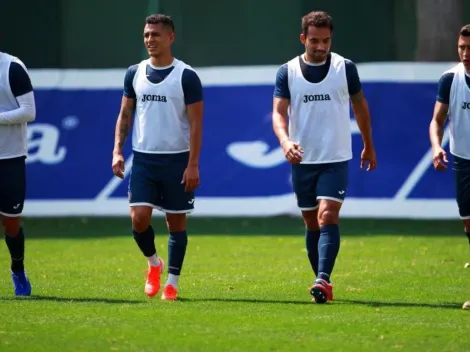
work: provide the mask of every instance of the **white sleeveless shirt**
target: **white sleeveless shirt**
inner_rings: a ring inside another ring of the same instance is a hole
[[[350,122],[350,109],[348,88],[344,58],[336,53],[331,53],[331,62],[329,70],[324,80],[318,83],[311,83],[303,77],[299,60],[303,59],[298,56],[288,62],[288,82],[291,98],[288,112],[289,122],[289,135],[291,140],[298,142],[304,150],[302,164],[310,164],[340,162],[352,159],[352,145]]]
[[[180,60],[174,59],[173,65],[174,67],[168,76],[161,82],[156,84],[149,81],[146,74],[146,67],[150,64],[149,60],[142,61],[139,65],[134,78],[133,85],[136,95],[136,107],[132,140],[133,150],[138,152],[156,154],[188,152],[189,148],[190,127],[186,109],[182,84],[182,77],[184,69],[193,69]]]
[[[466,159],[470,159],[470,89],[467,85],[465,77],[465,69],[462,63],[460,63],[444,73],[454,73],[453,81],[451,86],[448,113],[449,121],[450,143],[450,152],[454,155]]]
[[[27,155],[27,123],[17,123],[19,124],[3,125],[0,124],[0,159],[8,159]],[[23,66],[26,71],[26,68],[22,61],[15,57],[0,51],[0,112],[12,111],[20,107],[10,88],[9,76],[10,66],[13,61]]]

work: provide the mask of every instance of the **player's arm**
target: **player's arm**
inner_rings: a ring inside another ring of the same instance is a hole
[[[287,119],[288,109],[290,102],[290,92],[288,84],[288,74],[287,65],[282,65],[279,69],[276,76],[275,87],[273,97],[273,113],[272,118],[273,128],[274,132],[278,139],[281,145],[285,142],[289,140]]]
[[[372,137],[370,113],[367,101],[363,93],[362,86],[357,69],[356,65],[347,59],[346,64],[346,73],[348,85],[348,90],[354,115],[363,139],[364,147],[373,147],[373,141]]]
[[[182,83],[187,114],[190,126],[190,148],[188,164],[183,179],[186,191],[194,191],[199,185],[199,161],[202,144],[203,116],[204,112],[203,95],[203,89],[201,81],[196,72],[190,69],[185,69],[182,79]]]
[[[202,143],[203,111],[204,113],[203,104],[203,90],[201,81],[196,72],[187,68],[183,74],[182,82],[188,119],[189,119],[190,129],[190,152],[188,166],[198,166]]]
[[[132,118],[135,110],[136,100],[136,94],[133,87],[133,82],[137,69],[138,65],[128,67],[124,80],[124,89],[121,101],[121,105],[115,128],[115,140],[113,152],[115,154],[122,155],[122,150],[130,130],[132,123]]]
[[[0,113],[0,124],[4,125],[21,124],[34,121],[36,116],[36,111],[34,94],[32,84],[29,76],[25,68],[19,63],[14,61],[10,64],[9,73],[9,79],[11,92],[12,92],[18,103],[18,108]]]
[[[445,152],[442,147],[442,142],[445,122],[447,118],[448,114],[450,94],[451,85],[454,77],[454,73],[448,73],[441,76],[438,86],[438,92],[434,108],[433,115],[429,128],[429,135],[433,153],[433,163],[435,168],[441,170],[446,168],[443,162],[447,162],[447,157]]]
[[[373,147],[373,142],[371,124],[370,113],[367,101],[363,94],[362,88],[358,93],[350,96],[353,112],[362,137],[363,141],[365,147]]]
[[[276,77],[275,88],[273,96],[273,111],[272,118],[273,130],[284,152],[286,158],[290,163],[295,164],[300,163],[302,159],[302,149],[298,142],[291,141],[288,132],[288,124],[287,115],[291,97],[288,82],[288,72],[287,63],[279,68]]]
[[[433,115],[430,125],[429,130],[431,146],[432,146],[433,150],[441,148],[443,136],[444,126],[445,122],[447,118],[448,108],[448,104],[436,100],[434,108]]]
[[[369,163],[367,170],[372,170],[376,168],[376,157],[372,134],[370,113],[367,101],[363,93],[362,86],[356,66],[353,62],[347,60],[345,64],[346,66],[346,73],[348,85],[348,90],[350,97],[352,109],[363,140],[364,149],[361,155],[361,166],[362,168],[367,160]]]
[[[122,154],[123,148],[131,127],[136,104],[136,95],[133,86],[134,77],[137,69],[137,65],[129,67],[126,73],[124,81],[124,92],[121,101],[121,105],[115,128],[115,138],[113,152],[113,158],[112,165],[113,173],[120,178],[124,178],[124,159]]]
[[[134,113],[135,105],[135,98],[128,97],[124,95],[122,98],[120,111],[117,120],[115,130],[115,140],[113,153],[116,154],[122,155],[122,150],[129,133],[132,123],[132,118]]]
[[[447,73],[442,75],[439,81],[438,86],[438,91],[434,108],[433,116],[429,127],[430,141],[433,149],[441,148],[442,141],[445,121],[446,121],[449,107],[450,92],[452,83],[454,77],[454,73]]]

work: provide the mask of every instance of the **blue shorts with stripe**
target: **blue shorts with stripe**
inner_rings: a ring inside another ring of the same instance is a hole
[[[189,213],[193,211],[194,207],[195,197],[194,192],[185,192],[185,184],[181,183],[189,158],[189,152],[185,152],[172,154],[155,154],[143,153],[134,151],[134,156],[130,175],[129,186],[129,200],[130,206],[135,206],[144,205],[153,207],[167,213]]]
[[[318,164],[296,164],[292,165],[292,182],[295,195],[296,195],[298,207],[302,210],[313,210],[317,208],[319,199],[328,199],[340,202],[344,201],[346,195],[348,183],[348,161]]]

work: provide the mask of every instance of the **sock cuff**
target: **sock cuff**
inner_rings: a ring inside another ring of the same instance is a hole
[[[328,224],[326,225],[322,225],[320,228],[320,232],[322,233],[328,231],[335,230],[339,229],[339,224]]]
[[[152,226],[150,224],[149,227],[144,231],[140,233],[135,230],[136,229],[132,228],[132,234],[135,236],[152,236],[154,235],[154,231]]]
[[[169,232],[169,235],[172,236],[178,237],[183,236],[187,236],[187,231],[185,230],[181,231],[173,232]]]
[[[320,233],[320,229],[313,230],[307,229],[306,228],[306,233],[311,234],[318,234]]]
[[[24,237],[24,235],[23,228],[20,226],[18,234],[14,237],[8,236],[5,232],[4,235],[5,239],[13,239],[11,240],[19,239],[23,239]]]

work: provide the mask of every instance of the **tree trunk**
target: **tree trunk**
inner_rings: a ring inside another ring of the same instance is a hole
[[[417,32],[417,48],[415,57],[416,61],[458,61],[457,44],[459,30],[464,24],[463,22],[464,0],[416,0]]]

